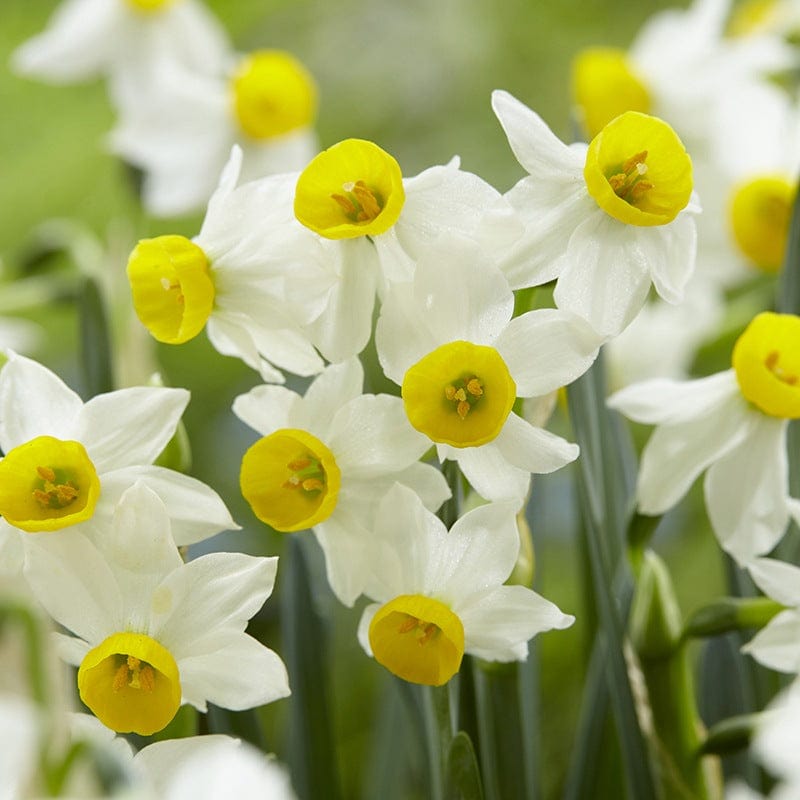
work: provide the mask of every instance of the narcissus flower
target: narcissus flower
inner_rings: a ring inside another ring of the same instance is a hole
[[[372,561],[373,575],[365,593],[378,602],[365,608],[357,633],[364,649],[391,672],[409,682],[430,685],[444,685],[458,670],[465,652],[490,661],[526,660],[528,641],[539,632],[569,627],[575,619],[525,586],[502,586],[514,568],[519,550],[515,503],[493,503],[479,507],[462,516],[449,531],[435,515],[424,508],[419,498],[407,488],[396,484],[381,500],[375,520],[373,535],[379,556]]]
[[[143,203],[154,214],[166,217],[202,208],[209,199],[234,143],[242,148],[242,176],[246,180],[303,168],[319,148],[313,131],[317,107],[317,85],[302,63],[288,52],[263,49],[232,60],[229,68],[204,77],[166,64],[153,65],[152,84],[146,97],[135,97],[122,105],[119,122],[110,136],[113,150],[144,171]]]
[[[667,123],[642,113],[628,111],[608,123],[586,148],[581,145],[568,147],[554,135],[540,117],[506,92],[494,91],[492,103],[519,163],[530,173],[505,195],[527,224],[526,231],[508,257],[505,270],[514,288],[537,285],[557,278],[555,304],[586,319],[601,337],[615,336],[630,323],[642,307],[652,284],[663,298],[677,304],[693,271],[696,248],[696,231],[693,216],[699,209],[692,199],[692,163],[680,140]]]
[[[0,372],[0,446],[5,454],[0,463],[0,530],[6,535],[10,526],[30,533],[76,530],[96,534],[105,530],[114,507],[124,490],[140,480],[152,488],[167,505],[178,546],[194,543],[226,529],[238,528],[218,494],[200,481],[152,464],[173,435],[190,395],[184,389],[137,387],[102,394],[85,403],[56,376],[38,363],[13,353]]]
[[[438,469],[418,462],[430,443],[407,423],[400,399],[386,395],[362,395],[363,369],[356,358],[328,368],[316,378],[303,397],[283,387],[263,385],[235,399],[233,413],[262,435],[243,457],[240,479],[242,492],[258,518],[277,530],[289,532],[312,528],[325,554],[329,584],[344,604],[351,605],[362,591],[373,559],[370,530],[378,498],[396,480],[414,489],[429,508],[436,510],[451,493]]]
[[[242,162],[242,150],[236,147],[209,206],[201,231],[193,240],[173,234],[140,241],[129,257],[127,270],[137,316],[157,340],[172,344],[187,342],[205,328],[212,343],[223,354],[238,356],[267,380],[281,383],[284,379],[272,364],[300,375],[316,374],[324,365],[301,328],[315,312],[315,305],[293,302],[285,286],[296,258],[286,254],[301,249],[292,241],[299,234],[304,240],[303,257],[313,262],[315,241],[298,226],[285,225],[287,209],[271,202],[271,192],[292,179],[285,175],[267,183],[248,183],[237,188]],[[327,287],[311,287],[316,294]]]
[[[518,397],[542,396],[576,379],[589,368],[598,352],[599,338],[581,319],[558,309],[535,310],[512,320],[514,296],[505,278],[473,241],[444,236],[420,258],[412,283],[395,285],[386,295],[375,334],[379,357],[386,375],[402,387],[403,404],[411,424],[436,444],[440,459],[456,460],[472,485],[485,499],[523,498],[527,491],[530,474],[552,472],[578,457],[577,446],[528,423],[511,410]]]
[[[22,45],[14,54],[12,64],[19,73],[55,83],[66,83],[104,75],[110,77],[115,93],[140,82],[149,71],[153,62],[179,64],[196,73],[212,74],[221,68],[228,55],[228,46],[223,29],[201,2],[194,0],[63,0],[45,31]]]
[[[286,670],[279,656],[243,632],[248,622],[272,591],[278,558],[257,558],[237,553],[213,553],[184,564],[172,540],[169,519],[163,504],[152,491],[139,482],[122,495],[108,530],[93,540],[83,536],[38,538],[27,542],[25,576],[39,601],[57,622],[75,635],[58,635],[61,656],[79,668],[77,679],[81,699],[106,726],[116,731],[149,735],[166,727],[184,701],[205,712],[207,701],[236,711],[263,704],[289,694]]]
[[[800,418],[800,317],[765,312],[755,318],[736,342],[733,352],[733,369],[709,377],[684,383],[658,378],[626,388],[611,397],[607,403],[637,422],[658,425],[643,452],[637,490],[640,513],[651,515],[662,514],[678,502],[701,472],[707,469],[704,486],[707,511],[713,528],[722,546],[743,564],[771,550],[784,533],[791,514],[800,519],[800,501],[789,497],[786,439],[788,421]]]

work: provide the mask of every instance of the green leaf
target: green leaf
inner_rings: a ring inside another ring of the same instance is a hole
[[[613,590],[613,576],[619,568],[622,576],[620,595],[628,594],[632,580],[623,560],[623,538],[629,512],[628,492],[630,459],[619,427],[605,406],[605,389],[602,358],[598,358],[592,368],[568,388],[569,409],[575,435],[582,452],[578,461],[578,493],[600,630],[606,644],[606,673],[612,708],[618,732],[628,788],[631,797],[658,798],[660,788],[654,777],[648,745],[640,725],[626,658],[625,620]]]
[[[468,735],[460,730],[452,739],[447,756],[447,768],[445,792],[445,800],[483,800],[483,793],[478,765],[473,745]]]
[[[287,551],[282,560],[283,572],[281,589],[279,593],[284,657],[288,671],[292,694],[289,700],[289,764],[294,788],[299,800],[316,800],[323,797],[336,800],[340,797],[339,780],[336,759],[336,747],[332,737],[328,695],[329,678],[327,664],[325,629],[314,605],[310,588],[309,573],[299,535],[290,535],[287,544]]]
[[[755,713],[735,716],[722,720],[710,729],[705,740],[699,750],[700,754],[708,754],[727,755],[747,748],[763,716],[762,714]]]
[[[89,398],[114,389],[110,336],[106,312],[98,286],[93,278],[84,277],[78,295],[78,306],[80,325],[81,361],[86,394]]]

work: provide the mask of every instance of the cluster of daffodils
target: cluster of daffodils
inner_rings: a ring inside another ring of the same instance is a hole
[[[200,232],[142,239],[129,255],[127,272],[135,314],[157,341],[180,346],[205,331],[215,350],[249,365],[263,382],[235,399],[231,412],[256,433],[241,458],[240,491],[261,524],[293,536],[311,530],[324,555],[327,583],[342,605],[365,604],[356,635],[366,654],[404,681],[439,687],[457,675],[466,653],[488,661],[522,661],[535,634],[569,627],[575,619],[525,585],[509,583],[522,547],[518,517],[530,497],[532,476],[558,471],[581,456],[577,445],[546,429],[546,415],[529,413],[588,371],[604,346],[612,352],[612,380],[623,385],[608,404],[636,422],[658,426],[643,451],[635,497],[640,514],[660,516],[676,505],[704,471],[707,514],[722,547],[747,569],[763,591],[787,606],[747,647],[755,658],[773,668],[800,673],[798,568],[766,557],[800,513],[800,501],[789,493],[787,428],[800,414],[800,317],[759,307],[742,323],[727,372],[682,382],[698,345],[718,326],[730,287],[747,281],[752,268],[775,274],[783,264],[798,169],[798,108],[769,77],[797,62],[780,29],[741,16],[730,28],[725,2],[698,0],[688,11],[659,14],[640,34],[630,51],[587,50],[574,63],[574,100],[588,143],[564,144],[537,113],[504,90],[492,93],[492,108],[525,175],[504,194],[454,159],[407,178],[397,160],[375,142],[352,137],[318,151],[311,129],[317,102],[313,80],[295,58],[273,50],[237,57],[195,0],[67,0],[47,30],[17,50],[14,63],[27,74],[64,81],[105,73],[120,115],[111,146],[144,173],[143,203],[167,216],[207,205]],[[58,653],[76,668],[80,700],[112,731],[151,735],[166,728],[183,703],[242,710],[288,696],[290,679],[280,658],[245,630],[274,588],[278,559],[218,552],[185,561],[185,547],[237,526],[214,489],[157,464],[190,397],[181,389],[137,387],[82,400],[47,369],[10,351],[0,374],[0,568],[59,623]],[[231,748],[214,745],[183,775],[178,750],[145,748],[133,761],[171,764],[169,797],[184,797]],[[457,507],[466,483],[478,499],[469,513]],[[265,770],[258,760],[234,769]]]

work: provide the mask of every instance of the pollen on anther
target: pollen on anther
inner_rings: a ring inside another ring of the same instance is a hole
[[[39,475],[43,480],[51,482],[55,481],[56,476],[54,470],[48,467],[43,467],[39,466],[36,469]]]
[[[462,420],[466,418],[470,410],[470,404],[465,400],[458,402],[457,408],[457,412],[459,416]]]

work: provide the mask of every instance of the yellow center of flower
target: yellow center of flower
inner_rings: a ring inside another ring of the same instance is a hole
[[[281,429],[257,441],[245,454],[242,461],[240,476],[240,490],[258,518],[278,531],[288,532],[307,529],[327,519],[336,507],[341,480],[341,473],[329,448],[310,433],[297,429]]]
[[[730,205],[730,220],[734,238],[742,253],[758,268],[771,273],[778,272],[782,266],[789,228],[792,207],[797,188],[783,176],[760,176],[740,184],[734,188]]]
[[[0,462],[0,514],[12,525],[28,532],[53,531],[87,520],[92,517],[100,492],[100,485],[96,470],[82,444],[75,441],[65,441],[43,435],[12,449]]]
[[[740,389],[745,398],[765,413],[774,417],[794,419],[800,418],[800,316],[764,312],[754,318],[736,342],[733,352],[732,361]]]
[[[116,633],[86,654],[78,670],[78,686],[81,699],[102,723],[119,734],[131,732],[143,735],[150,735],[163,729],[174,717],[181,703],[181,689],[178,669],[174,658],[166,648],[149,636],[132,633]]]
[[[680,140],[671,127],[659,119],[642,113],[631,111],[624,113],[608,123],[589,145],[584,170],[584,176],[589,193],[605,212],[624,223],[642,226],[662,225],[671,222],[688,203],[692,190],[692,167],[690,159]]]
[[[456,341],[437,348],[408,369],[404,377],[401,392],[407,416],[413,427],[425,434],[433,441],[459,447],[479,446],[493,440],[501,431],[516,399],[516,386],[501,355],[493,348],[464,341]]]
[[[235,115],[242,130],[253,139],[266,139],[280,136],[312,124],[316,115],[317,103],[317,90],[314,80],[304,66],[295,58],[286,52],[275,50],[263,50],[252,53],[241,62],[232,80],[233,99]]]
[[[464,632],[461,620],[443,602],[420,595],[402,595],[382,606],[375,614],[369,628],[369,641],[375,659],[394,674],[409,682],[437,686],[446,683],[459,669],[464,652]]]
[[[174,0],[126,0],[129,6],[138,11],[147,12],[154,12],[163,10],[167,6],[176,1]]]
[[[627,111],[650,112],[651,104],[649,92],[628,61],[624,51],[616,48],[589,48],[582,51],[573,62],[572,77],[573,95],[581,115],[584,128],[589,137],[594,137],[614,118]]]
[[[343,239],[384,233],[395,224],[403,207],[405,196],[400,168],[396,160],[371,141],[348,138],[317,155],[300,175],[296,186],[294,210],[297,219],[311,230],[327,238]]]
[[[140,241],[132,252],[127,265],[127,273],[131,287],[134,306],[138,317],[156,339],[164,343],[177,344],[190,340],[202,330],[214,307],[215,291],[208,258],[201,248],[183,236],[169,235]]]

